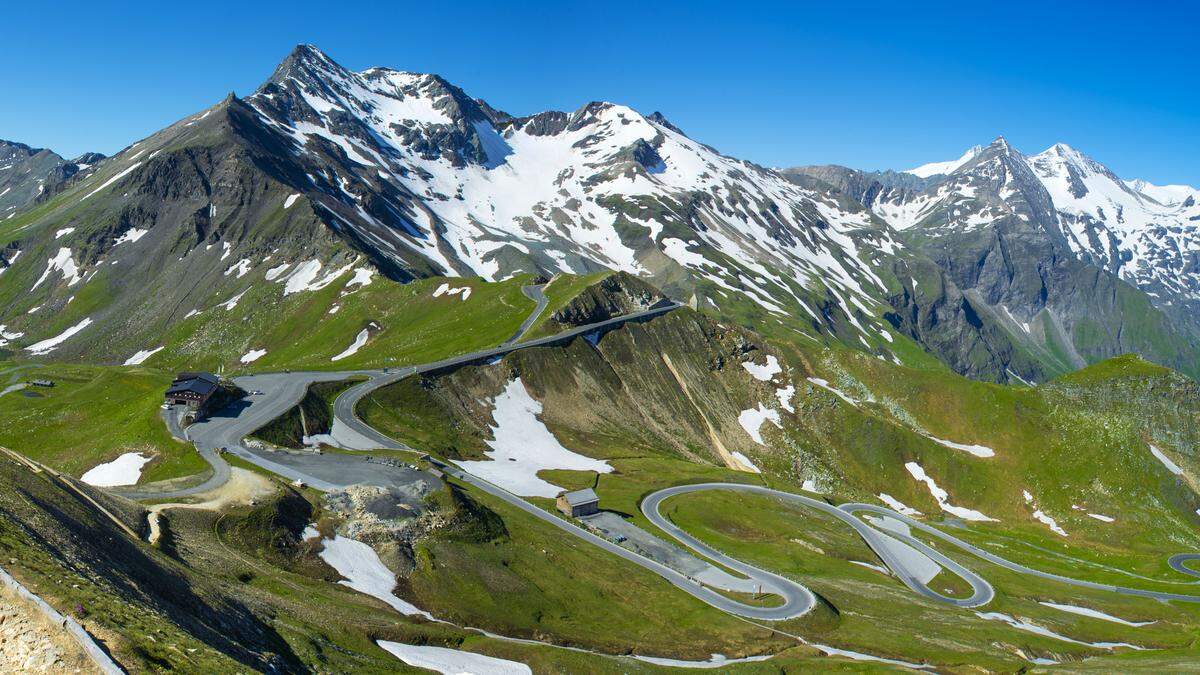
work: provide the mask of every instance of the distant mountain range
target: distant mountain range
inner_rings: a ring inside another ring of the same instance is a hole
[[[1020,154],[1001,139],[951,160],[900,172],[869,173],[835,166],[772,170],[726,156],[685,134],[661,114],[643,115],[622,105],[594,102],[575,110],[513,117],[436,76],[376,68],[352,73],[310,45],[296,48],[257,91],[198,112],[100,162],[94,155],[68,162],[47,151],[0,143],[0,213],[0,321],[10,336],[0,348],[19,350],[87,320],[84,331],[147,344],[181,318],[259,281],[297,290],[365,264],[398,281],[441,274],[501,280],[516,274],[586,273],[608,268],[640,275],[671,295],[765,332],[798,333],[906,362],[924,350],[963,374],[996,381],[1039,380],[1129,350],[1192,374],[1200,372],[1196,190],[1122,181],[1101,165],[1061,144],[1034,157]],[[66,343],[55,356],[79,357],[85,348]],[[61,312],[68,325],[49,327],[40,317]]]
[[[57,187],[81,172],[85,172],[105,157],[97,153],[89,153],[70,161],[64,159],[50,150],[30,147],[24,144],[0,139],[0,219],[7,217],[44,195],[53,194]]]

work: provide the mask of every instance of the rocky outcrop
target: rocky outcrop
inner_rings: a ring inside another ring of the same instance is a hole
[[[80,673],[91,674],[100,672],[70,635],[60,626],[51,624],[33,604],[19,597],[11,590],[0,586],[0,672],[40,674]]]
[[[645,310],[664,300],[665,296],[656,288],[632,275],[619,271],[588,287],[560,309],[552,314],[551,319],[564,327],[572,327],[601,322],[612,318]]]

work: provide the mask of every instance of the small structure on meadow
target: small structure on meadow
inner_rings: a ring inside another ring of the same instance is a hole
[[[202,411],[219,388],[219,378],[211,373],[201,372],[183,372],[178,374],[165,394],[165,402],[170,405],[184,405],[194,412]]]
[[[598,504],[598,497],[592,488],[587,488],[581,490],[563,493],[558,496],[556,502],[558,510],[570,517],[576,518],[595,514],[599,511]]]

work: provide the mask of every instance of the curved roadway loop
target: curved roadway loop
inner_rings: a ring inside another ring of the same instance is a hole
[[[749,619],[777,621],[799,617],[816,606],[816,596],[800,583],[727,556],[682,530],[661,514],[661,503],[673,496],[711,490],[722,490],[765,495],[812,508],[838,519],[853,529],[901,582],[920,595],[941,603],[967,608],[983,606],[994,598],[994,589],[985,579],[909,534],[891,529],[885,533],[856,516],[861,512],[888,518],[948,543],[979,558],[1017,572],[1082,587],[1161,600],[1200,602],[1200,596],[1143,590],[1074,579],[1029,568],[980,549],[938,529],[884,507],[871,504],[851,503],[836,507],[817,499],[756,485],[729,483],[706,483],[669,487],[646,496],[641,505],[644,515],[661,530],[698,554],[744,575],[762,591],[784,598],[781,606],[763,607],[742,603],[667,566],[623,548],[461,468],[432,459],[445,473],[499,498],[529,514],[624,559],[656,573],[680,589],[718,609]],[[578,336],[666,313],[681,305],[670,301],[643,311],[563,331],[555,335],[517,343],[549,304],[539,285],[521,289],[537,306],[513,336],[500,346],[414,366],[356,371],[275,373],[235,377],[235,382],[245,390],[263,390],[264,396],[251,396],[236,409],[222,411],[187,428],[187,434],[212,469],[212,475],[199,485],[172,490],[134,489],[114,490],[131,499],[173,499],[209,491],[224,484],[230,477],[230,467],[219,454],[221,448],[292,479],[298,477],[321,490],[339,487],[299,473],[247,450],[241,440],[299,403],[312,383],[366,376],[367,380],[349,388],[334,401],[334,419],[378,448],[414,450],[367,425],[356,415],[356,406],[373,391],[415,374],[452,368],[497,357],[520,349],[566,342]],[[914,549],[966,581],[973,591],[969,597],[959,598],[942,595],[928,586],[897,551],[897,545]],[[1200,554],[1179,554],[1168,561],[1177,572],[1200,577],[1186,562],[1200,559]]]
[[[660,513],[662,502],[673,496],[704,491],[721,490],[766,495],[819,510],[842,521],[855,530],[896,576],[911,589],[928,598],[962,607],[976,607],[989,603],[995,595],[991,585],[979,576],[938,552],[911,538],[906,543],[912,546],[964,579],[972,588],[972,595],[966,598],[954,598],[940,594],[928,587],[895,551],[886,538],[904,536],[894,533],[884,534],[845,510],[805,496],[755,485],[728,483],[702,483],[671,487],[652,493],[643,500],[641,507],[643,514],[658,527],[688,547],[724,565],[749,573],[741,569],[745,564],[721,553],[681,529]]]

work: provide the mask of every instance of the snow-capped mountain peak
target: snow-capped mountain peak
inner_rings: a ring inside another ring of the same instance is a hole
[[[976,145],[969,149],[961,156],[955,160],[928,163],[905,171],[904,173],[912,174],[922,178],[927,178],[941,174],[949,174],[970,161],[978,155],[984,150],[984,146]]]
[[[942,237],[994,227],[1029,227],[1064,245],[1072,256],[1101,268],[1146,291],[1167,312],[1184,305],[1200,307],[1200,194],[1188,186],[1156,186],[1143,181],[1124,181],[1103,164],[1065,143],[1057,143],[1034,155],[1023,155],[1000,137],[984,149],[973,148],[956,162],[927,165],[930,179],[919,191],[893,194],[893,199],[876,201],[870,208],[898,229],[919,228],[930,237]]]
[[[300,160],[329,159],[309,169],[314,198],[334,222],[388,255],[420,254],[440,272],[500,279],[521,271],[584,273],[605,267],[648,276],[662,275],[740,295],[776,315],[808,315],[819,324],[828,320],[813,304],[814,294],[861,326],[855,310],[878,301],[883,287],[872,266],[896,248],[889,230],[863,210],[852,210],[822,192],[806,189],[754,164],[727,157],[685,135],[660,114],[647,116],[618,103],[594,101],[572,112],[548,111],[520,118],[503,113],[439,77],[380,68],[351,72],[311,46],[297,47],[262,87],[246,100],[266,124],[290,139]]]
[[[1200,201],[1200,189],[1187,185],[1178,184],[1170,185],[1156,185],[1141,179],[1124,181],[1126,185],[1133,191],[1150,198],[1165,206],[1182,206],[1190,198],[1193,202]]]

